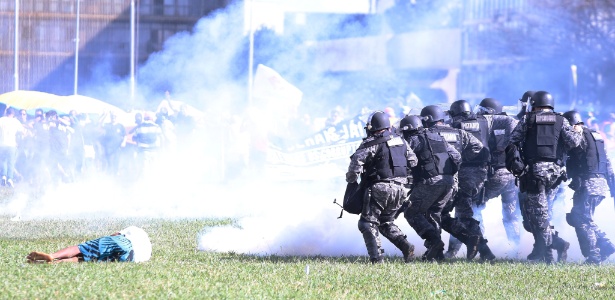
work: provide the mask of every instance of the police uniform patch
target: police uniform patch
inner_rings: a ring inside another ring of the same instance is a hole
[[[446,141],[450,143],[455,142],[457,142],[457,135],[455,133],[445,132],[441,132],[439,133],[445,140]]]
[[[556,121],[556,115],[554,114],[543,114],[539,115],[536,115],[536,123],[539,124],[554,124]]]
[[[462,125],[462,129],[468,131],[478,131],[480,130],[479,123],[475,122],[463,122]]]
[[[387,145],[390,147],[398,146],[403,145],[403,142],[400,137],[395,137],[387,141]]]
[[[602,135],[599,132],[593,131],[591,133],[594,139],[594,140],[598,141],[602,141],[603,139]]]
[[[505,135],[505,130],[503,129],[497,129],[499,130],[494,130],[494,135]]]

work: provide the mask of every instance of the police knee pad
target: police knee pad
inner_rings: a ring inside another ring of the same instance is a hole
[[[566,220],[569,225],[576,228],[579,227],[583,227],[584,223],[582,219],[577,215],[572,213],[567,213],[566,216]]]
[[[372,229],[378,230],[377,229],[377,227],[373,223],[360,219],[358,223],[358,228],[361,233],[366,232],[364,231],[369,231]]]
[[[384,222],[386,223],[382,223],[378,226],[378,230],[386,237],[395,236],[399,234],[403,234],[395,224],[391,222]]]

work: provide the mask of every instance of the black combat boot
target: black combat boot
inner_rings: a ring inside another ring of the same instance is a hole
[[[540,247],[539,250],[542,254],[539,259],[547,264],[552,264],[556,261],[554,259],[552,245],[547,246],[546,243],[545,239],[541,232],[534,236],[539,236],[536,240],[536,244]]]
[[[480,237],[480,241],[477,248],[478,248],[478,252],[480,253],[480,260],[483,261],[491,261],[495,260],[496,257],[492,252],[487,244],[488,240]]]
[[[460,240],[451,235],[449,239],[448,249],[447,250],[444,254],[445,258],[454,258],[457,254],[461,247],[462,243]]]
[[[486,247],[486,251],[492,255],[493,255],[490,250],[488,246],[486,246],[486,244],[487,240],[479,236],[470,236],[465,244],[467,248],[467,259],[470,260],[474,259],[474,258],[480,251],[481,246],[481,241],[484,240],[484,247]],[[483,258],[483,254],[481,252],[481,259]]]
[[[441,239],[439,232],[435,230],[431,230],[423,234],[422,236],[425,240],[425,244],[424,244],[427,249],[423,255],[422,259],[426,261],[432,261],[437,260],[439,261],[444,259],[444,243]]]
[[[402,251],[404,262],[409,263],[414,256],[414,252],[415,246],[408,242],[408,240],[403,236],[393,241],[392,241],[395,246]]]
[[[597,246],[600,250],[601,261],[604,261],[608,259],[610,255],[612,255],[615,251],[615,245],[607,238],[599,235],[598,233],[597,242]]]
[[[371,258],[370,257],[370,262],[373,264],[382,264],[384,263],[384,259],[383,256],[379,256],[381,257]]]
[[[423,260],[428,261],[440,261],[444,259],[444,244],[445,243],[440,240],[435,240],[431,241],[427,241],[426,240],[425,245],[427,248],[426,252],[423,255]]]
[[[586,259],[584,263],[587,264],[599,264],[603,261],[600,254],[600,249],[594,245],[592,249],[589,252],[590,254]]]
[[[470,235],[466,233],[460,234],[456,233],[455,237],[457,237],[459,241],[466,245],[467,250],[467,254],[466,256],[467,260],[471,260],[474,259],[479,252],[479,247],[481,239],[481,236],[477,235]],[[449,258],[446,253],[445,252],[445,257]]]
[[[534,248],[528,257],[528,260],[539,262],[545,262],[549,264],[553,262],[553,256],[552,249],[546,246],[546,243],[543,235],[541,231],[536,231],[532,233],[535,239]]]
[[[537,249],[535,242],[533,245],[532,251],[528,254],[527,259],[527,260],[531,261],[535,261],[540,259],[540,254],[538,248]]]
[[[560,262],[565,262],[567,259],[567,252],[570,246],[570,243],[558,236],[557,230],[553,236],[553,241],[550,247],[552,249],[556,250],[557,254],[557,261]]]
[[[601,249],[598,247],[597,242],[597,238],[595,238],[595,235],[590,233],[591,234],[589,234],[586,242],[587,252],[585,263],[588,264],[599,264],[602,262],[601,253]]]
[[[547,264],[551,264],[555,263],[555,262],[552,249],[550,248],[552,247],[547,247],[545,248],[544,257],[544,262]]]

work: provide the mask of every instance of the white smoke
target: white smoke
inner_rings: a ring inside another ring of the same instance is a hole
[[[325,164],[307,168],[292,168],[283,172],[270,169],[258,171],[248,170],[231,182],[223,183],[221,179],[224,167],[223,162],[222,136],[226,130],[224,116],[238,113],[232,108],[245,103],[245,79],[237,78],[234,60],[246,39],[241,33],[241,10],[235,6],[199,21],[192,32],[178,34],[169,40],[162,51],[151,56],[147,63],[139,69],[138,105],[146,106],[149,101],[163,98],[159,87],[169,87],[176,99],[182,99],[205,111],[209,121],[199,135],[193,137],[190,145],[182,145],[182,149],[192,150],[161,158],[160,164],[139,181],[133,182],[102,176],[83,179],[75,183],[54,186],[39,194],[18,186],[13,197],[0,204],[0,212],[14,216],[14,220],[102,218],[231,218],[236,220],[236,226],[205,228],[198,235],[198,249],[206,251],[231,251],[239,253],[293,255],[366,255],[363,239],[357,227],[358,216],[347,214],[337,220],[341,208],[332,203],[335,198],[341,201],[345,186],[344,175],[347,162]],[[316,99],[323,88],[335,90],[339,85],[322,74],[308,74],[313,69],[310,63],[286,54],[282,65],[297,76],[288,79],[302,87],[306,95],[305,102]],[[508,244],[502,222],[500,198],[490,200],[483,212],[487,237],[494,253],[501,258],[517,258]],[[127,81],[106,81],[101,78],[99,84],[83,89],[102,99],[126,99]],[[563,213],[570,210],[572,193],[568,191],[565,211],[557,213],[554,223],[561,235],[571,243],[570,260],[582,259],[573,229],[564,222]],[[608,198],[596,211],[596,222],[611,237],[615,237],[615,232],[609,222],[613,212],[613,202]],[[423,242],[401,216],[396,222],[416,247],[418,255],[424,251]],[[530,234],[522,230],[522,247],[518,256],[523,259],[530,252],[533,240]],[[386,255],[400,255],[399,251],[382,237]],[[324,102],[335,108],[339,99],[349,99],[344,96],[345,91],[340,91],[339,97]],[[327,29],[314,25],[314,32],[327,32]],[[443,241],[448,242],[448,234],[443,233]],[[368,84],[358,81],[356,86]]]

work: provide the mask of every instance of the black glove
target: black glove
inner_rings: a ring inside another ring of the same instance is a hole
[[[525,168],[525,163],[524,163],[520,152],[516,145],[510,143],[505,150],[506,154],[505,165],[508,171],[509,171],[514,175],[518,177],[524,172]]]
[[[576,191],[581,185],[581,181],[579,177],[573,177],[570,184],[568,185],[571,190]]]

